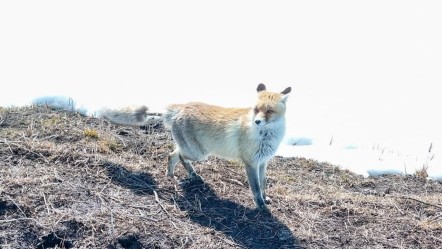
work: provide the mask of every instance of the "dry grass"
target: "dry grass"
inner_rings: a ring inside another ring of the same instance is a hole
[[[177,180],[165,177],[165,167],[168,153],[172,147],[170,135],[159,122],[142,129],[116,126],[105,121],[68,112],[60,112],[43,108],[27,107],[23,108],[0,108],[0,248],[298,248],[439,248],[442,243],[442,184],[416,176],[385,176],[374,178],[364,178],[330,165],[300,158],[275,157],[269,164],[268,192],[273,201],[270,206],[271,214],[256,212],[243,168],[238,163],[212,158],[194,165],[206,182],[186,182],[184,167],[177,167]]]

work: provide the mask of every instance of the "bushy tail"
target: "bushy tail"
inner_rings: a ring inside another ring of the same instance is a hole
[[[141,106],[131,107],[127,107],[119,109],[104,108],[97,112],[99,116],[117,124],[133,126],[142,126],[147,124],[151,120],[157,118],[163,114],[157,113],[149,113],[149,108],[143,105]]]

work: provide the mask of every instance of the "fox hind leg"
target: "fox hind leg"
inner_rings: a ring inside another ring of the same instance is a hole
[[[167,176],[172,177],[174,177],[174,170],[176,166],[176,165],[180,160],[180,152],[179,148],[176,148],[173,152],[169,154],[168,161]]]
[[[202,178],[197,174],[192,165],[190,160],[186,159],[185,158],[181,153],[180,149],[178,148],[173,151],[173,152],[169,154],[168,161],[167,176],[174,177],[174,172],[176,165],[180,160],[187,171],[187,172],[190,179],[194,180],[199,179],[197,180],[202,180]]]
[[[193,167],[190,160],[187,159],[182,155],[180,153],[179,157],[183,165],[187,171],[188,172],[188,176],[190,180],[203,180],[196,172]]]

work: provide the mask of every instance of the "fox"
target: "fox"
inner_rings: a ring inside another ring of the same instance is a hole
[[[244,108],[229,108],[198,102],[191,102],[183,104],[172,104],[167,106],[165,111],[162,115],[164,125],[171,133],[175,146],[174,150],[169,154],[166,175],[173,178],[176,165],[181,162],[186,170],[190,180],[203,180],[201,176],[197,174],[191,162],[206,160],[211,155],[226,159],[240,161],[245,166],[245,170],[255,205],[260,210],[268,210],[267,204],[271,201],[266,195],[266,177],[268,161],[274,156],[284,137],[286,128],[285,116],[287,99],[291,90],[291,86],[280,92],[270,92],[262,82],[257,86],[257,100],[255,106]],[[145,115],[146,108],[137,108],[132,110],[125,109],[123,115],[108,115],[108,119],[112,120],[118,117],[117,121],[122,124],[127,124],[134,120],[134,124],[139,123]],[[128,121],[121,119],[125,117],[129,117]]]

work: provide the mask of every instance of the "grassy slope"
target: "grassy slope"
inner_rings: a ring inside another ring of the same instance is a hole
[[[212,158],[194,165],[206,182],[186,182],[183,166],[177,166],[177,180],[165,177],[167,155],[173,146],[170,135],[159,122],[143,129],[112,125],[105,121],[72,113],[53,111],[45,108],[25,107],[0,109],[0,248],[46,248],[51,247],[82,248],[346,248],[440,248],[442,244],[442,184],[413,176],[385,176],[366,179],[330,165],[300,158],[287,158],[275,157],[269,164],[268,193],[274,202],[270,205],[271,215],[255,211],[243,168],[238,163]]]

